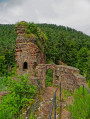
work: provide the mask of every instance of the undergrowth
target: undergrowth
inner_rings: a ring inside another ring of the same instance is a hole
[[[73,105],[69,105],[69,107],[68,108],[71,113],[71,119],[90,119],[90,94],[86,91],[88,90],[84,89],[84,97],[83,94],[83,89],[81,86],[80,88],[75,90],[74,95],[74,100]]]
[[[70,91],[62,89],[64,90],[61,91],[62,93],[63,100],[67,100],[69,96],[71,96],[72,95]]]
[[[33,97],[36,92],[36,90],[37,88],[31,84],[29,84],[28,77],[28,76],[25,77],[21,75],[22,76],[18,76],[16,80],[15,80],[10,77],[4,78],[3,81],[5,87],[7,87],[7,95],[2,97],[2,101],[0,103],[0,119],[10,119],[14,118],[13,119],[18,117],[20,113],[20,110],[23,108],[27,107],[29,103],[33,100]]]

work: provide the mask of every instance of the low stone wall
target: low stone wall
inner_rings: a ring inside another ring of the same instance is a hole
[[[61,82],[62,86],[62,88],[70,91],[73,92],[75,88],[76,88],[81,85],[86,83],[86,79],[81,75],[79,73],[79,69],[69,66],[60,65],[50,64],[39,64],[36,68],[37,75],[38,77],[41,81],[42,87],[45,88],[45,82],[46,78],[45,80],[46,75],[46,71],[49,69],[51,69],[53,72],[53,85],[57,84],[57,83]],[[59,77],[59,81],[56,80],[57,77]]]
[[[86,85],[86,79],[80,74],[74,74],[74,75],[76,79],[77,84],[78,86],[82,85]]]
[[[56,65],[56,72],[58,76],[62,74],[63,73],[74,73],[72,74],[76,73],[79,74],[79,69],[69,66],[60,65]]]
[[[74,92],[74,89],[78,87],[76,79],[74,75],[73,74],[65,73],[67,74],[63,74],[61,77],[61,85],[62,89],[68,90],[72,92]]]
[[[34,86],[39,86],[40,85],[40,81],[39,77],[31,77],[29,78],[30,84],[36,85]]]

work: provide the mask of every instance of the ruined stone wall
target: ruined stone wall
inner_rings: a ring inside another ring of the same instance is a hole
[[[18,35],[16,41],[16,47],[15,51],[16,49],[15,58],[17,65],[17,73],[18,75],[25,74],[23,73],[29,72],[31,76],[34,76],[35,74],[35,69],[37,65],[43,62],[42,59],[43,61],[43,57],[40,55],[44,55],[40,52],[40,50],[36,44],[36,42],[37,38],[35,36],[31,36],[28,38],[26,38],[24,37],[25,33],[25,26],[18,26],[20,27],[16,27],[16,32]]]
[[[85,84],[85,78],[79,74],[79,70],[76,68],[68,66],[61,65],[49,64],[39,64],[36,68],[37,75],[41,80],[43,88],[44,86],[45,88],[46,72],[49,68],[50,69],[53,71],[53,82],[54,86],[56,84],[58,85],[61,81],[62,89],[70,90],[69,91],[73,92],[75,88],[76,88],[82,84]],[[56,80],[57,77],[59,77],[59,81]]]

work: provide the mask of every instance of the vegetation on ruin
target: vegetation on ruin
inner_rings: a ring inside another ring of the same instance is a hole
[[[33,100],[33,96],[35,95],[36,91],[37,88],[31,84],[30,84],[28,79],[28,75],[25,76],[27,77],[22,76],[18,76],[16,80],[14,80],[10,77],[2,77],[2,79],[0,81],[5,88],[4,91],[6,88],[7,94],[7,95],[2,97],[2,100],[0,102],[0,119],[5,119],[7,116],[7,119],[17,118],[21,112],[20,110],[23,108],[27,107]]]
[[[45,47],[46,47],[46,43],[47,37],[46,36],[37,25],[33,23],[29,23],[22,21],[23,22],[19,22],[15,25],[18,27],[19,26],[23,26],[21,25],[25,26],[26,30],[25,31],[24,37],[27,38],[34,37],[36,39],[36,43],[40,49],[41,51],[42,52],[43,52]]]

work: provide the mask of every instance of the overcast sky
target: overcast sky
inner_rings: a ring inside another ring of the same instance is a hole
[[[61,25],[70,27],[83,32],[89,35],[90,37],[90,0],[0,0],[0,24],[12,24],[16,23],[20,21],[24,21],[38,23],[47,23]]]

